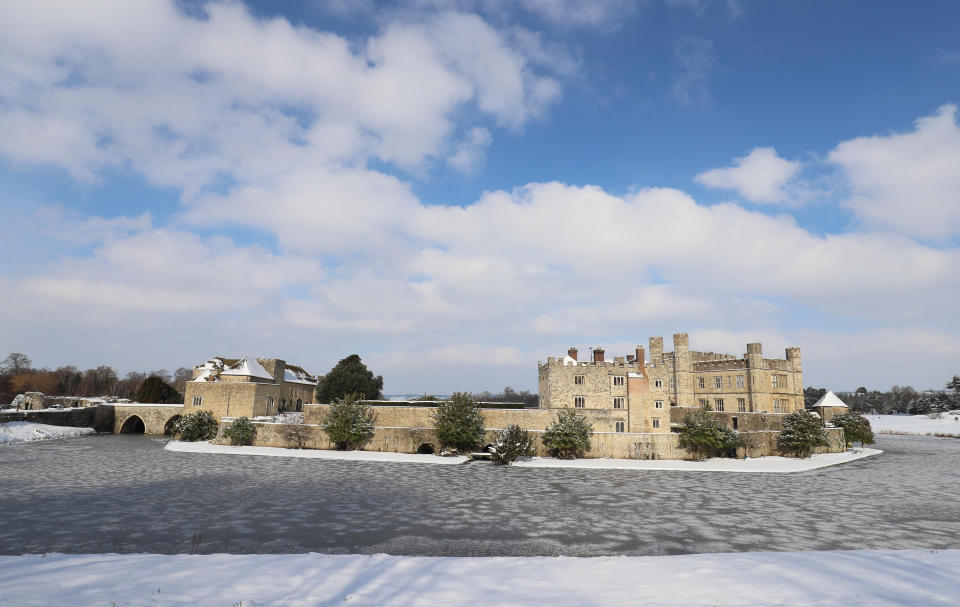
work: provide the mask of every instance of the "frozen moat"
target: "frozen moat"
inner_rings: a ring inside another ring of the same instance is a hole
[[[450,466],[176,453],[163,450],[164,439],[127,435],[98,436],[0,447],[0,554],[137,552],[160,553],[385,553],[403,555],[491,556],[496,555],[647,555],[713,552],[857,549],[957,548],[960,535],[960,440],[922,437],[877,436],[884,454],[840,466],[793,474],[768,474],[505,468],[484,463]]]

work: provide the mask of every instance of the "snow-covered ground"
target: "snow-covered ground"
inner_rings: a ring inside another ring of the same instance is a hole
[[[552,468],[601,469],[657,470],[669,470],[715,472],[749,472],[762,473],[807,471],[848,462],[882,453],[882,450],[867,448],[862,449],[852,449],[842,453],[832,453],[816,454],[808,458],[792,458],[773,456],[743,459],[715,458],[699,461],[675,460],[637,460],[602,458],[569,460],[536,457],[515,462],[513,465],[520,467]]]
[[[960,592],[960,550],[866,551],[729,553],[649,557],[605,557],[589,558],[533,557],[464,558],[302,554],[298,555],[48,555],[0,556],[0,605],[22,606],[75,605],[161,606],[172,605],[296,606],[335,605],[549,605],[553,607],[595,605],[727,606],[798,605],[838,606],[955,605]]]
[[[38,423],[17,421],[0,424],[0,444],[6,444],[78,436],[90,434],[94,434],[95,430],[91,428],[58,426]]]
[[[291,449],[272,447],[218,445],[202,442],[170,441],[164,448],[168,450],[182,452],[241,455],[251,455],[340,460],[385,462],[418,463],[446,465],[461,464],[469,459],[464,456],[441,457],[437,455],[366,451],[347,451],[304,449]]]
[[[955,411],[948,413],[944,413],[940,418],[932,418],[926,415],[864,415],[869,421],[874,432],[885,433],[927,435],[942,434],[947,435],[960,436],[960,411]]]
[[[615,469],[644,470],[671,470],[717,472],[800,472],[835,465],[882,453],[879,449],[864,448],[849,450],[844,453],[818,454],[806,459],[771,457],[740,459],[717,458],[701,461],[671,460],[633,460],[604,458],[569,460],[536,457],[515,462],[514,466],[538,468]],[[216,445],[202,442],[187,442],[171,441],[165,448],[172,451],[202,453],[251,455],[365,461],[440,464],[462,464],[469,458],[462,456],[445,457],[430,455],[367,451],[342,451],[264,447]]]

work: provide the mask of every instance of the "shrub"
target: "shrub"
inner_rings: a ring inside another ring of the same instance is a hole
[[[485,435],[485,421],[478,405],[468,393],[457,392],[453,394],[450,400],[440,402],[437,408],[431,416],[435,429],[435,433],[440,444],[441,451],[445,447],[452,447],[458,451],[468,451],[478,448],[483,442]]]
[[[206,410],[202,410],[189,414],[185,415],[176,422],[173,429],[173,433],[179,440],[192,442],[197,441],[206,441],[211,440],[217,436],[218,430],[218,424],[212,413]]]
[[[854,442],[860,442],[861,446],[874,443],[874,435],[869,420],[859,413],[853,412],[836,414],[830,421],[834,426],[841,427],[844,431],[846,447]]]
[[[778,444],[781,450],[793,452],[797,457],[809,457],[813,448],[819,446],[825,446],[829,444],[819,416],[804,410],[800,410],[786,416],[783,421],[783,426],[778,438]]]
[[[239,417],[233,421],[231,425],[223,431],[223,436],[231,441],[231,444],[247,446],[252,444],[256,430],[253,424],[245,417]]]
[[[590,440],[593,430],[592,426],[585,417],[568,408],[558,412],[557,418],[545,430],[542,439],[544,445],[554,457],[565,459],[572,459],[578,457],[582,457],[585,452],[590,450]]]
[[[282,433],[284,438],[294,443],[298,449],[302,449],[309,437],[307,428],[303,421],[302,417],[298,416],[293,420],[282,425]]]
[[[513,424],[498,432],[493,445],[492,459],[497,462],[508,465],[519,457],[533,455],[534,451],[533,442],[533,438],[527,431],[522,429],[517,425]]]
[[[744,446],[744,442],[738,433],[727,427],[719,420],[710,414],[708,409],[699,409],[685,415],[679,427],[679,446],[691,452],[695,458],[699,459],[705,456],[724,456],[739,447]]]
[[[353,450],[361,448],[373,438],[376,416],[371,407],[360,402],[357,394],[352,394],[336,399],[321,419],[320,426],[339,450]]]

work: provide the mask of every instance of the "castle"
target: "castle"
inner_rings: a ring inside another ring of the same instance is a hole
[[[539,401],[537,408],[482,408],[487,432],[487,442],[492,443],[497,431],[514,424],[538,436],[556,419],[558,410],[573,409],[588,419],[594,429],[587,457],[658,459],[683,459],[691,456],[679,446],[679,435],[671,431],[691,410],[702,408],[747,439],[737,454],[751,457],[778,454],[777,439],[785,415],[804,408],[800,348],[786,348],[784,359],[764,358],[760,343],[749,343],[743,356],[691,351],[686,332],[673,335],[673,352],[665,352],[662,337],[649,338],[650,362],[643,347],[637,346],[633,353],[608,359],[604,350],[597,348],[583,361],[573,347],[563,357],[550,357],[538,366]],[[245,357],[229,358],[216,357],[195,368],[193,381],[188,382],[182,409],[168,405],[117,405],[116,431],[146,427],[148,432],[161,432],[183,413],[209,409],[217,419],[226,418],[271,416],[283,411],[302,411],[307,430],[306,448],[334,448],[318,426],[330,404],[314,403],[316,378],[299,367],[278,359]],[[392,403],[371,401],[377,416],[374,436],[365,450],[430,453],[438,449],[431,416],[437,407],[427,402]],[[255,445],[289,447],[281,425],[254,420],[257,428]],[[845,450],[842,429],[827,427],[828,451]],[[538,441],[538,455],[547,455],[542,443]],[[821,407],[820,412],[825,421],[829,412]]]
[[[768,359],[763,357],[761,343],[750,343],[744,356],[689,350],[689,338],[685,332],[673,335],[674,352],[664,352],[662,337],[650,337],[649,342],[651,361],[646,363],[644,348],[637,346],[633,354],[606,359],[604,349],[594,349],[588,360],[579,361],[577,349],[571,348],[563,358],[549,357],[546,363],[539,365],[538,383],[541,409],[575,408],[580,410],[607,431],[637,433],[670,433],[671,408],[700,407],[718,412],[786,414],[803,408],[803,387],[800,348],[786,348],[786,359]],[[739,417],[731,417],[731,425],[739,430]]]

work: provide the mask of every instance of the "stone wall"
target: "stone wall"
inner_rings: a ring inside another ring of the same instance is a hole
[[[143,422],[145,434],[160,435],[169,433],[172,423],[184,414],[184,405],[146,404],[109,404],[103,406],[114,410],[114,421],[112,431],[118,433],[124,430],[124,425],[133,418],[137,417]]]
[[[45,409],[33,411],[21,411],[3,410],[0,414],[0,423],[23,421],[59,426],[78,427],[91,427],[100,432],[113,432],[113,408],[103,406],[85,406],[83,407],[56,409]]]
[[[212,382],[199,382],[193,381],[186,384],[184,407],[187,413],[203,410],[211,411],[216,418],[227,417],[251,417],[273,415],[277,414],[281,396],[281,385],[270,383],[222,381]],[[200,397],[201,401],[199,405],[193,405],[195,397]],[[273,406],[268,406],[268,396],[273,398]]]

